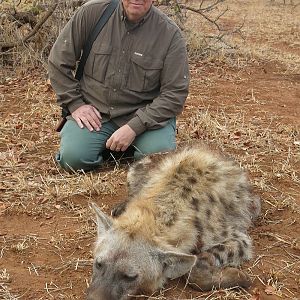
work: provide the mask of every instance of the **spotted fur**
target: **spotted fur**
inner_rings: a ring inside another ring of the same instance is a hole
[[[233,161],[222,157],[202,148],[193,148],[164,156],[160,159],[147,157],[133,165],[128,172],[128,187],[129,201],[115,214],[116,218],[110,221],[113,233],[110,239],[115,239],[116,232],[122,236],[117,238],[122,249],[130,247],[130,243],[139,241],[143,246],[140,250],[147,262],[149,253],[155,249],[164,253],[173,253],[194,257],[197,261],[190,261],[190,272],[189,281],[196,288],[207,290],[215,287],[248,286],[250,282],[248,276],[237,268],[244,261],[252,258],[252,242],[247,232],[254,219],[260,214],[260,200],[252,194],[250,184],[244,171]],[[162,268],[158,279],[144,280],[139,286],[135,286],[134,293],[148,285],[158,289],[167,279]],[[96,259],[102,252],[101,237],[98,241],[95,253]],[[177,269],[181,269],[181,263],[188,257],[184,256],[179,259]],[[141,262],[146,271],[150,266]],[[131,254],[125,251],[127,261]],[[139,273],[141,277],[146,276]]]

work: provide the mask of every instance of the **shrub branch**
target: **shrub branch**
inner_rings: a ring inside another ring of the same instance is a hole
[[[18,41],[6,43],[0,43],[0,48],[2,51],[6,51],[12,48],[19,46],[28,42],[29,42],[32,37],[36,35],[36,34],[40,29],[43,25],[53,13],[55,10],[58,4],[58,2],[55,2],[49,9],[45,14],[36,24],[30,32],[20,40]]]

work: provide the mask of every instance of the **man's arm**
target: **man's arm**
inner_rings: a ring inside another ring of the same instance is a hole
[[[72,103],[72,109],[73,111],[80,106],[84,104],[83,98],[81,94],[79,81],[75,79],[74,75],[76,64],[80,57],[82,48],[86,40],[86,20],[83,6],[82,8],[77,11],[61,32],[51,50],[48,61],[48,67],[49,77],[52,86],[57,96],[57,101],[59,105],[68,105]]]
[[[165,59],[163,68],[160,79],[161,83],[161,91],[160,95],[144,108],[137,110],[135,117],[128,122],[128,124],[134,131],[138,135],[148,129],[154,129],[163,127],[169,119],[174,117],[182,112],[184,104],[188,94],[189,80],[189,74],[188,61],[185,41],[184,40],[179,30],[174,36]]]
[[[67,106],[75,120],[81,128],[85,126],[91,131],[94,130],[100,130],[101,124],[101,118],[100,114],[95,107],[86,104],[81,93],[79,81],[74,76],[77,61],[80,59],[81,51],[85,44],[90,33],[93,29],[101,13],[102,7],[91,5],[84,5],[77,11],[61,32],[51,50],[48,62],[49,78],[53,88],[57,96],[57,101],[59,105],[63,104]],[[95,9],[100,12],[95,13]]]
[[[184,40],[179,31],[174,37],[164,62],[164,65],[161,76],[161,92],[159,96],[153,100],[153,102],[144,108],[137,110],[136,116],[125,125],[119,128],[108,140],[106,144],[107,148],[114,151],[125,151],[138,135],[148,129],[154,129],[163,127],[169,119],[174,117],[182,111],[188,93],[189,81],[189,74],[188,61],[185,41]]]

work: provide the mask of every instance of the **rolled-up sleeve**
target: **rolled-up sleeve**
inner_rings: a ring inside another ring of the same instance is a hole
[[[75,79],[74,75],[76,64],[80,57],[81,51],[89,33],[96,20],[88,20],[89,15],[86,7],[84,6],[78,10],[62,30],[51,50],[48,61],[48,69],[50,82],[57,96],[57,101],[59,105],[66,105],[72,113],[77,108],[85,103],[81,93],[79,81]]]
[[[181,113],[188,94],[189,82],[189,73],[188,60],[185,40],[184,39],[178,30],[175,34],[169,47],[164,62],[163,68],[161,72],[160,80],[161,86],[160,91],[160,95],[153,100],[153,102],[142,108],[137,111],[135,116],[127,124],[134,130],[137,135],[148,129],[156,129],[165,126],[169,119],[174,117]]]

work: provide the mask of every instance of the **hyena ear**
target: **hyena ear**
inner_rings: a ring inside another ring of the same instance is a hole
[[[163,267],[163,273],[166,278],[173,279],[180,277],[189,272],[195,264],[197,259],[197,257],[193,255],[184,254],[173,252],[160,252],[159,255],[159,259]]]
[[[98,236],[102,235],[111,228],[113,222],[111,218],[107,215],[93,202],[92,201],[89,205],[91,209],[93,209],[96,214],[97,220],[97,228]]]

